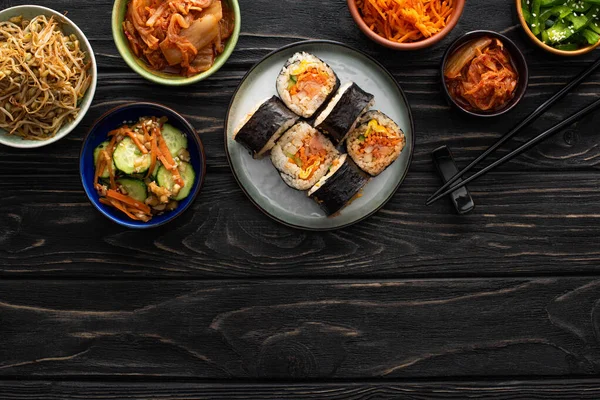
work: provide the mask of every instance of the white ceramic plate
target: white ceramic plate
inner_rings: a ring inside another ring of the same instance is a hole
[[[231,101],[225,124],[225,146],[231,168],[240,186],[257,207],[275,220],[293,227],[310,230],[332,230],[351,225],[373,214],[390,200],[406,176],[412,157],[414,146],[414,133],[413,122],[408,102],[402,90],[391,74],[380,64],[369,56],[340,43],[328,41],[307,41],[290,45],[271,53],[251,69],[241,82]],[[339,213],[328,218],[318,205],[303,192],[294,190],[285,184],[272,164],[269,157],[259,160],[254,160],[245,148],[233,140],[233,132],[243,118],[261,101],[276,94],[275,81],[286,60],[299,51],[312,53],[330,65],[337,74],[342,84],[349,81],[357,83],[361,88],[375,96],[375,109],[380,110],[396,121],[407,137],[406,145],[399,158],[379,176],[372,178],[362,191],[362,195]]]
[[[44,15],[48,18],[54,16],[56,20],[60,23],[61,28],[66,35],[75,34],[79,39],[81,48],[86,54],[87,60],[91,61],[90,72],[92,76],[92,81],[88,89],[79,105],[80,111],[75,119],[63,125],[54,137],[44,141],[30,140],[25,140],[16,135],[10,135],[4,130],[0,128],[0,144],[18,148],[35,148],[45,146],[55,142],[68,135],[79,123],[83,119],[91,104],[95,93],[97,82],[97,67],[92,47],[83,33],[74,23],[61,13],[46,7],[34,5],[24,5],[13,7],[0,11],[0,21],[6,21],[13,17],[22,16],[26,19],[30,20],[39,15]]]

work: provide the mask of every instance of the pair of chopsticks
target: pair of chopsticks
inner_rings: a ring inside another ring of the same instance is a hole
[[[503,144],[518,133],[549,108],[561,99],[572,89],[584,80],[600,66],[600,59],[599,59],[579,75],[553,96],[542,104],[533,112],[479,156],[461,171],[456,174],[431,196],[428,199],[426,204],[429,205],[485,174],[491,170],[505,163],[576,121],[586,115],[600,106],[600,99],[591,104],[549,129],[530,140],[508,154],[470,176],[466,178],[462,177]],[[460,178],[464,178],[461,182],[456,183]]]

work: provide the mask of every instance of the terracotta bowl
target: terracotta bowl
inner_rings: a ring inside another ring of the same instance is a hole
[[[552,47],[544,43],[537,37],[533,34],[524,18],[521,6],[521,0],[516,0],[515,3],[518,16],[520,23],[528,37],[530,38],[532,42],[536,44],[537,46],[550,53],[561,56],[577,56],[585,54],[595,49],[600,45],[600,41],[593,45],[576,50],[570,51],[560,50]]]
[[[379,35],[371,30],[364,21],[359,11],[355,0],[347,0],[348,6],[354,20],[363,33],[375,42],[381,45],[392,49],[405,51],[410,50],[416,50],[429,47],[437,43],[450,33],[457,24],[462,14],[466,1],[467,0],[456,0],[456,8],[451,19],[445,28],[435,35],[429,38],[415,42],[405,43],[398,43],[387,39]]]

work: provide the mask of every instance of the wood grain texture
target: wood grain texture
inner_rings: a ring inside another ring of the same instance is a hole
[[[451,204],[444,202],[430,208],[422,205],[438,178],[424,173],[413,173],[390,203],[373,217],[349,229],[326,233],[301,232],[287,228],[271,220],[255,209],[239,189],[230,173],[207,174],[205,190],[186,214],[167,226],[145,232],[123,230],[105,218],[90,205],[77,182],[61,177],[48,180],[37,177],[6,179],[0,183],[0,190],[10,187],[10,195],[4,197],[0,223],[0,271],[3,276],[86,277],[214,277],[391,276],[499,276],[533,274],[596,274],[600,252],[590,244],[590,238],[600,236],[598,204],[600,196],[596,186],[589,186],[596,173],[571,173],[561,188],[556,188],[558,174],[534,173],[515,178],[509,173],[493,173],[481,182],[490,189],[473,191],[479,205],[473,214],[461,217],[454,214]]]
[[[307,400],[311,399],[344,400],[395,399],[401,400],[452,399],[485,399],[510,400],[533,399],[567,399],[596,400],[600,395],[600,380],[556,381],[544,380],[533,381],[482,382],[478,383],[464,382],[418,383],[341,383],[336,384],[316,383],[231,384],[147,382],[140,383],[102,382],[52,382],[44,381],[22,382],[0,382],[0,398],[7,400],[22,400],[37,399],[60,400],[68,399],[77,400],[83,399],[112,400],[116,399],[131,400],[141,399],[150,400],[208,400]]]
[[[37,151],[0,147],[0,399],[310,399],[437,399],[494,398],[504,400],[540,398],[595,399],[600,398],[599,252],[594,245],[600,235],[597,116],[588,117],[471,186],[477,205],[475,213],[459,218],[445,201],[428,208],[423,201],[440,183],[429,157],[432,149],[448,144],[462,166],[596,58],[595,52],[567,62],[534,49],[517,24],[512,0],[470,0],[456,30],[440,44],[423,52],[395,53],[372,44],[354,26],[344,0],[240,0],[244,20],[238,47],[224,68],[206,81],[184,88],[165,88],[148,83],[125,66],[113,43],[109,25],[112,1],[47,0],[43,5],[65,12],[84,30],[96,52],[100,75],[94,104],[80,126],[66,139]],[[359,225],[336,232],[310,233],[287,228],[268,219],[246,199],[230,173],[223,148],[223,121],[231,95],[248,69],[272,50],[303,39],[336,39],[369,53],[388,67],[407,93],[415,119],[417,147],[407,180],[385,209]],[[86,132],[100,115],[121,103],[149,100],[163,103],[183,113],[200,133],[208,155],[207,185],[185,217],[152,232],[134,232],[117,227],[94,210],[85,197],[78,178],[79,150]],[[465,118],[449,109],[440,91],[439,63],[447,44],[464,32],[483,28],[501,31],[514,39],[527,56],[531,73],[529,91],[520,106],[505,117],[488,121]],[[596,74],[503,150],[498,156],[597,98],[600,74]],[[0,0],[0,9],[28,1]]]
[[[547,278],[543,279],[490,279],[406,281],[235,281],[195,282],[184,281],[110,282],[69,281],[19,281],[0,282],[0,377],[58,377],[62,378],[103,377],[238,379],[318,379],[490,377],[557,376],[597,376],[600,366],[600,347],[598,342],[600,281],[582,278]]]
[[[295,1],[241,0],[243,27],[238,47],[225,67],[211,78],[190,87],[174,89],[151,84],[135,74],[122,61],[112,41],[109,20],[113,1],[80,2],[53,0],[44,4],[67,13],[88,34],[99,62],[99,82],[94,104],[81,125],[66,139],[39,150],[0,149],[0,277],[171,277],[368,276],[372,277],[512,275],[517,274],[596,273],[599,254],[585,239],[598,236],[597,162],[600,153],[595,132],[600,116],[591,116],[471,186],[478,207],[472,216],[456,217],[448,203],[441,202],[429,208],[423,204],[427,196],[440,184],[430,159],[430,150],[447,143],[462,166],[584,67],[593,54],[567,62],[535,50],[516,24],[512,1],[470,1],[458,27],[439,45],[424,51],[397,53],[378,47],[363,36],[354,25],[344,1]],[[354,227],[333,233],[304,233],[275,224],[251,205],[236,185],[226,161],[223,143],[223,122],[230,97],[246,71],[269,51],[301,39],[338,39],[372,55],[387,66],[407,92],[415,118],[417,146],[407,181],[389,204],[374,217]],[[190,213],[176,223],[148,233],[130,232],[105,220],[87,202],[78,179],[78,152],[86,132],[95,119],[115,105],[138,100],[155,100],[181,111],[199,131],[208,153],[208,181]],[[466,118],[449,109],[441,95],[438,66],[447,44],[464,32],[481,27],[501,31],[514,38],[527,55],[531,70],[531,85],[522,105],[505,117],[487,122]],[[600,74],[596,74],[511,145],[514,146],[597,97]],[[0,0],[0,7],[22,4],[27,1]],[[295,15],[295,23],[285,22],[288,15]],[[482,15],[494,16],[483,23]]]

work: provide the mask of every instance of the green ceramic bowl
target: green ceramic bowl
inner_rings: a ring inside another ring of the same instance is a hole
[[[150,69],[144,61],[135,56],[131,50],[127,39],[122,28],[122,23],[125,17],[127,5],[130,0],[115,0],[112,13],[112,32],[114,41],[119,52],[127,64],[137,73],[148,80],[162,85],[175,86],[181,86],[193,84],[209,77],[221,68],[225,63],[233,51],[237,43],[239,37],[241,25],[241,14],[238,2],[237,0],[225,0],[230,6],[234,13],[235,19],[235,27],[232,35],[228,40],[224,52],[217,57],[213,66],[208,70],[199,74],[189,77],[185,77],[161,72]]]

